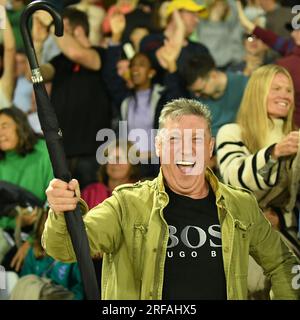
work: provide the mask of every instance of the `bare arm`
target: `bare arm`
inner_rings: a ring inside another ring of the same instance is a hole
[[[173,40],[165,39],[163,48],[162,46],[157,53],[157,58],[161,66],[165,69],[170,73],[173,73],[177,71],[177,62],[176,62],[180,54],[181,48],[181,47],[176,44]]]
[[[281,37],[275,33],[271,30],[267,30],[258,26],[257,26],[247,18],[243,10],[242,5],[240,1],[237,1],[237,5],[240,22],[246,31],[247,32],[251,34],[253,33],[267,45],[282,55],[285,55],[289,53],[291,49],[291,44],[293,43],[292,39],[285,39]]]
[[[101,59],[97,51],[90,47],[89,43],[87,38],[85,38],[79,26],[73,30],[73,34],[65,30],[63,37],[55,37],[56,42],[63,54],[67,57],[74,62],[79,64],[89,69],[94,70],[99,70],[101,67]],[[38,11],[34,16],[33,35],[34,44],[36,51],[38,59],[40,59],[41,54],[44,42],[48,35],[48,27],[51,23],[52,19],[48,13]],[[55,75],[55,71],[54,67],[50,64],[46,64],[41,66],[41,72],[45,82],[51,81]],[[78,41],[78,37],[84,40],[82,42]],[[52,26],[50,29],[52,33],[54,30]],[[85,45],[80,44],[84,43]]]
[[[11,101],[13,94],[15,82],[15,56],[16,50],[15,41],[11,25],[7,17],[5,12],[6,25],[4,31],[3,37],[4,37],[3,41],[4,45],[4,69],[3,74],[1,78],[1,84],[4,92],[9,101]]]
[[[47,26],[51,21],[48,16],[45,16],[45,13],[38,11],[33,17],[32,35],[33,43],[35,50],[38,62],[41,63],[42,54],[44,43],[48,36],[49,36],[49,32]],[[45,82],[51,82],[55,74],[55,70],[53,66],[49,63],[46,64],[42,65],[41,64],[40,68],[43,78]],[[26,73],[26,78],[31,81],[31,71],[29,67]]]
[[[74,62],[79,64],[87,68],[95,71],[101,69],[101,59],[97,51],[92,48],[87,47],[83,47],[71,34],[66,33],[61,37],[57,37],[55,38],[58,45],[64,55]]]
[[[249,20],[245,14],[242,6],[241,1],[236,1],[238,14],[239,15],[239,19],[241,24],[248,33],[252,33],[253,32],[255,28],[255,24]]]
[[[185,41],[185,27],[183,22],[177,10],[176,9],[173,13],[174,26],[174,30],[169,30],[169,32],[167,32],[167,41],[165,41],[163,46],[159,48],[156,52],[156,57],[159,63],[164,69],[168,69],[169,67],[165,60],[165,58],[168,54],[170,51],[170,46],[172,46],[172,49],[176,51],[177,59],[180,54],[181,50],[184,45]],[[177,70],[173,70],[173,72],[175,71]]]

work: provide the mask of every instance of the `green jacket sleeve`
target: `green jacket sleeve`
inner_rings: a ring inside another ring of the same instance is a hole
[[[265,274],[271,281],[271,295],[272,299],[281,300],[300,300],[300,289],[296,290],[292,285],[294,274],[291,272],[295,265],[298,265],[297,259],[282,240],[278,231],[275,231],[259,209],[257,202],[253,196],[254,206],[254,215],[256,220],[255,227],[252,231],[253,232],[250,247],[250,254],[263,269]]]
[[[110,253],[116,250],[119,246],[121,234],[121,209],[118,198],[115,194],[103,202],[99,205],[88,212],[83,218],[90,246],[91,257],[103,252]],[[45,226],[42,238],[42,244],[47,254],[57,260],[64,262],[75,262],[76,260],[70,237],[67,231],[65,220],[63,214],[57,214],[50,210]],[[82,200],[81,204],[82,212],[86,212],[88,208],[86,204]]]

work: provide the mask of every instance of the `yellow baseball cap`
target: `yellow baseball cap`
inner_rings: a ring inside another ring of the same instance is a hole
[[[170,1],[166,9],[166,17],[170,16],[175,10],[185,10],[193,12],[199,12],[199,16],[202,17],[206,17],[207,15],[207,10],[205,5],[201,5],[196,2],[197,1],[189,0],[173,0],[171,1]]]

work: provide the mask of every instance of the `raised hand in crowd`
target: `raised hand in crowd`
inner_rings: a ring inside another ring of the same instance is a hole
[[[124,31],[126,26],[126,20],[124,14],[123,14],[120,12],[114,12],[109,18],[110,25],[111,27],[112,37],[111,39],[113,43],[118,43],[120,42]]]
[[[35,48],[35,49],[38,53],[42,49],[43,45],[49,34],[49,26],[52,22],[52,18],[47,12],[43,11],[37,11],[33,16],[32,33],[32,37]]]
[[[1,91],[2,89],[4,94],[8,101],[8,106],[12,99],[14,90],[15,80],[15,59],[16,45],[14,36],[10,22],[6,14],[6,10],[3,8],[3,18],[5,22],[4,24],[3,37],[3,45],[4,49],[3,62],[3,73],[1,77]],[[6,4],[7,0],[1,0],[0,5],[4,7]],[[0,106],[0,108],[4,106]]]
[[[31,31],[32,39],[36,54],[39,63],[41,63],[42,57],[43,47],[45,42],[49,35],[49,27],[51,24],[53,19],[52,19],[51,15],[44,11],[38,11],[34,13],[32,20],[32,29]],[[50,77],[47,72],[42,68],[42,74],[45,81],[47,81],[51,79],[51,75]],[[31,70],[29,66],[27,64],[26,77],[29,81],[31,78]]]
[[[212,21],[217,22],[222,21],[227,14],[230,9],[230,8],[228,5],[227,1],[216,1],[214,5],[211,7],[209,16],[209,20]]]
[[[184,23],[178,11],[179,10],[174,10],[173,14],[172,12],[172,16],[174,23],[174,27],[172,31],[174,32],[167,34],[167,38],[173,42],[175,44],[182,47],[185,43],[185,38],[186,32]]]
[[[100,56],[97,50],[93,48],[88,36],[88,32],[87,28],[83,25],[78,24],[75,26],[73,26],[68,17],[64,16],[63,20],[64,22],[64,33],[62,37],[55,37],[56,43],[61,51],[67,58],[73,62],[78,64],[90,70],[96,71],[101,69],[102,63]],[[51,33],[55,32],[54,31],[54,27],[50,28]]]
[[[185,27],[181,17],[178,11],[179,10],[175,10],[172,15],[173,21],[174,21],[173,28],[166,32],[166,40],[163,46],[156,51],[156,56],[161,66],[165,69],[169,69],[168,62],[169,64],[175,55],[177,60],[180,52],[186,41],[185,38]]]
[[[173,39],[165,39],[164,44],[164,46],[159,49],[157,53],[157,58],[159,62],[160,65],[169,72],[173,73],[177,70],[177,66],[176,62],[179,55],[181,51],[181,48],[176,42],[174,43]]]
[[[245,28],[248,33],[252,33],[255,28],[255,24],[248,19],[244,12],[243,7],[241,1],[237,0],[236,2],[237,6],[238,14],[241,25]]]
[[[0,5],[4,7],[6,6],[7,2],[7,0],[0,0]]]
[[[281,157],[289,156],[293,155],[297,153],[299,148],[299,132],[297,131],[291,131],[287,136],[283,138],[281,142],[277,143],[274,147],[272,154],[273,159],[277,159]]]

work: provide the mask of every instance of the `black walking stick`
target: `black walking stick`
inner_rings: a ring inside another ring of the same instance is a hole
[[[66,158],[62,142],[62,133],[59,127],[56,115],[48,97],[38,63],[31,36],[29,25],[29,20],[33,13],[38,10],[44,10],[51,14],[54,21],[55,29],[55,33],[58,37],[63,35],[63,22],[61,16],[56,12],[52,6],[45,2],[41,1],[34,1],[27,6],[24,11],[21,18],[21,31],[32,74],[32,79],[36,100],[38,115],[45,138],[55,177],[67,182],[71,181],[71,175],[68,169]],[[87,300],[98,300],[100,297],[95,272],[90,253],[88,240],[79,206],[73,212],[69,212],[64,215],[75,253],[81,274]]]

